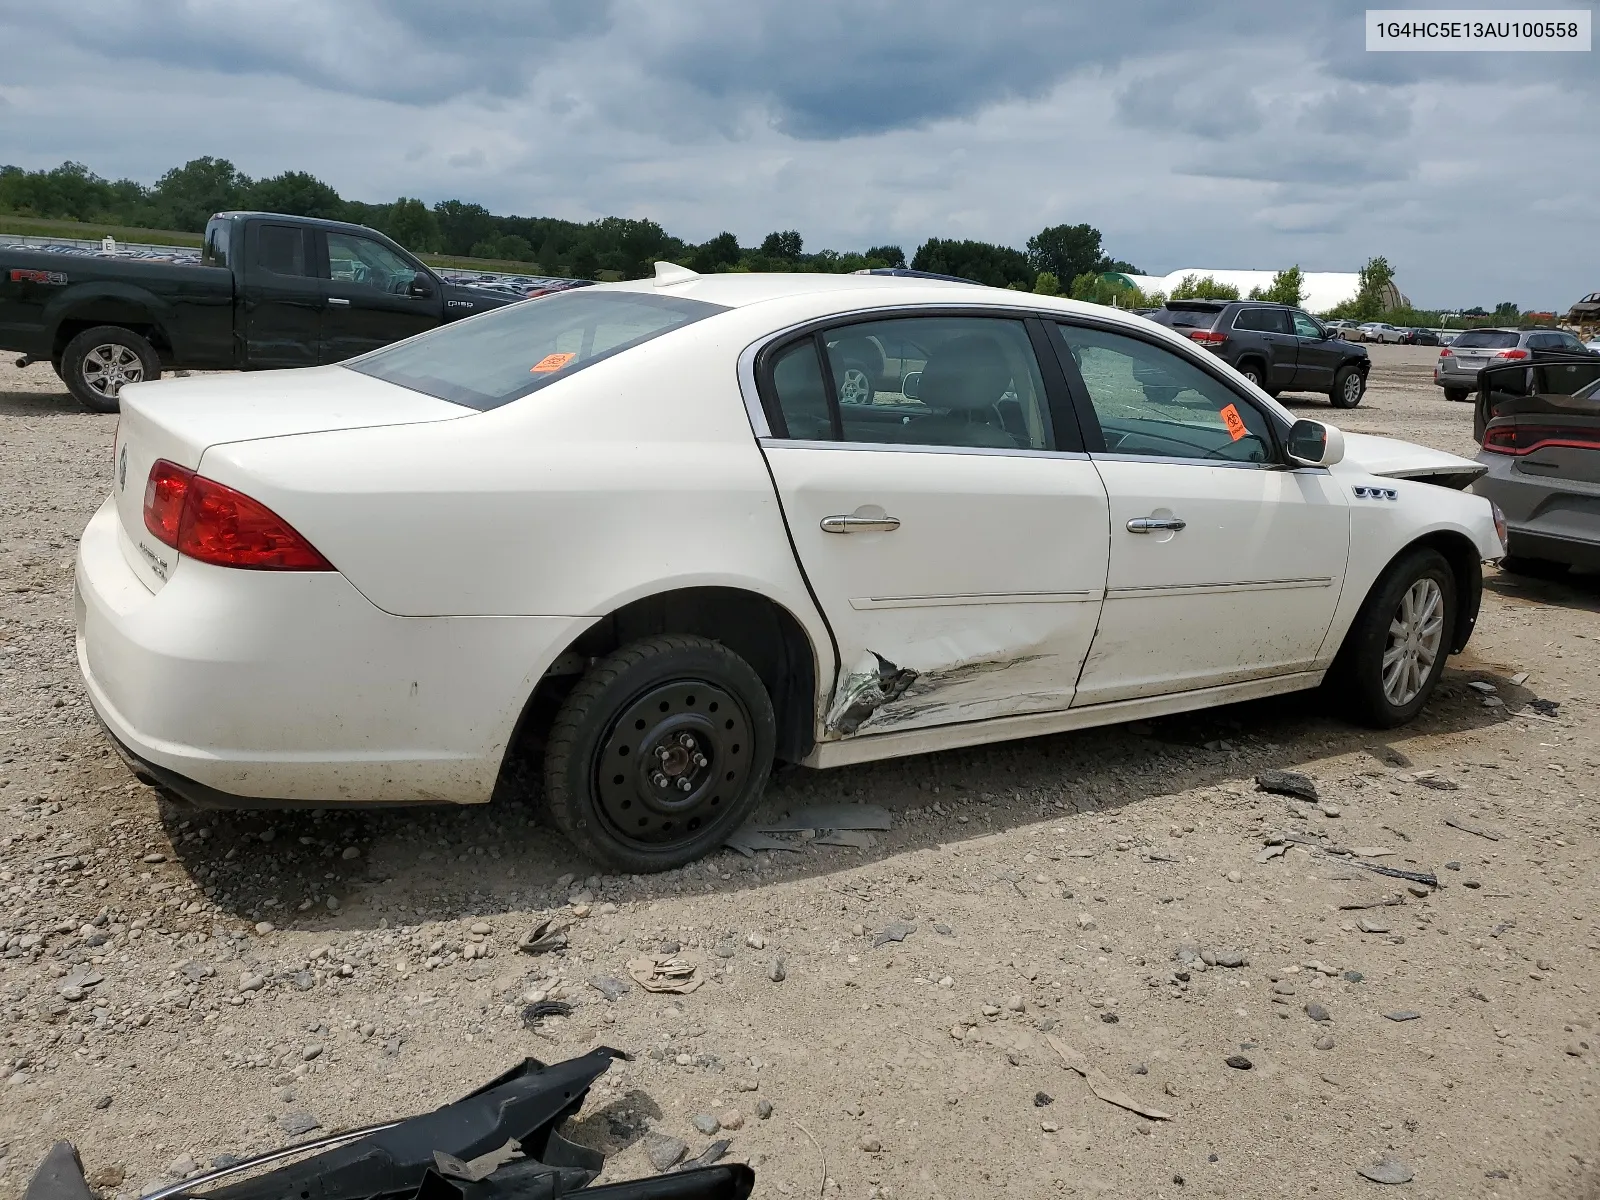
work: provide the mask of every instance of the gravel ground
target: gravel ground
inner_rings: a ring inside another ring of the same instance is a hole
[[[1595,1101],[1600,935],[1595,866],[1600,585],[1491,576],[1478,633],[1419,722],[1382,740],[1326,715],[1309,696],[826,773],[787,772],[772,785],[768,813],[844,801],[886,806],[895,824],[862,849],[795,839],[795,851],[731,855],[649,879],[596,875],[515,805],[460,811],[205,815],[164,805],[125,770],[96,727],[74,663],[71,570],[75,538],[107,486],[114,418],[82,415],[46,367],[0,367],[0,469],[12,482],[1,517],[0,708],[0,1195],[16,1196],[53,1138],[73,1139],[103,1194],[131,1197],[213,1160],[450,1101],[527,1055],[560,1060],[604,1042],[634,1052],[597,1085],[572,1135],[611,1154],[607,1180],[645,1173],[670,1136],[701,1152],[719,1116],[734,1155],[757,1166],[759,1196],[1358,1196],[1382,1187],[1357,1174],[1387,1156],[1414,1178],[1396,1191],[1429,1198],[1600,1196],[1600,1108]],[[1446,404],[1429,381],[1432,350],[1374,346],[1374,386],[1342,425],[1471,452],[1469,406]],[[634,958],[675,943],[705,983],[690,995],[602,994]],[[1097,1098],[1047,1040],[1065,1044],[1158,1121]],[[1319,792],[1316,804],[1258,791],[1252,779],[1268,768],[1305,772]],[[517,944],[544,917],[570,923],[567,948],[531,956]],[[1438,890],[1356,868],[1343,847],[1399,869],[1437,873]],[[573,1015],[524,1028],[522,1009],[538,993],[572,1002]],[[1295,409],[1326,415],[1325,401],[1288,396]]]

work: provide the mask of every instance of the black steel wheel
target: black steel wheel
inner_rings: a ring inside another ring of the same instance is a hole
[[[770,698],[753,668],[724,646],[703,637],[665,635],[629,644],[593,666],[569,695],[555,718],[545,755],[545,798],[553,822],[575,845],[616,870],[639,873],[672,869],[714,850],[757,804],[771,766],[776,730]]]

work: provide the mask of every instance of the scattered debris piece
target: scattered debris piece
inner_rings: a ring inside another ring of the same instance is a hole
[[[572,1004],[558,1000],[541,1000],[525,1006],[521,1014],[522,1025],[529,1030],[538,1031],[539,1023],[544,1019],[552,1016],[569,1017],[572,1012]]]
[[[1484,681],[1469,681],[1467,684],[1468,687],[1485,695],[1492,695],[1496,694],[1498,690],[1495,685]]]
[[[1447,816],[1443,818],[1444,825],[1493,841],[1499,841],[1503,838],[1499,833],[1473,825],[1452,816]]]
[[[1382,1014],[1388,1019],[1397,1022],[1404,1022],[1419,1019],[1422,1014],[1414,1010],[1397,1010]]]
[[[1527,707],[1548,718],[1553,718],[1557,715],[1557,711],[1561,706],[1559,702],[1541,698],[1532,698],[1527,703]]]
[[[1391,927],[1385,923],[1373,921],[1367,918],[1360,918],[1357,922],[1357,927],[1361,932],[1371,934],[1387,934],[1391,932]]]
[[[1413,764],[1409,757],[1399,750],[1387,744],[1376,744],[1367,748],[1369,754],[1387,765],[1402,769],[1410,768]]]
[[[688,1144],[681,1139],[661,1134],[653,1134],[646,1138],[645,1153],[652,1166],[659,1172],[666,1172],[678,1163],[688,1151]]]
[[[1234,1054],[1226,1057],[1224,1061],[1227,1066],[1234,1069],[1247,1071],[1253,1069],[1253,1062],[1248,1058],[1241,1054]]]
[[[1460,789],[1460,784],[1451,779],[1431,774],[1429,775],[1419,775],[1413,780],[1418,785],[1432,790],[1447,791],[1455,791]]]
[[[876,840],[870,832],[863,830],[836,829],[829,830],[814,840],[814,844],[819,845],[855,848],[864,850],[873,848],[876,844]]]
[[[1065,1066],[1085,1078],[1092,1092],[1103,1101],[1128,1110],[1152,1120],[1170,1121],[1172,1116],[1161,1110],[1143,1105],[1119,1089],[1080,1053],[1058,1038],[1047,1034],[1046,1040],[1062,1060]]]
[[[599,992],[609,1001],[614,1003],[631,990],[625,982],[614,977],[601,975],[595,975],[588,980],[589,985]]]
[[[872,942],[872,947],[877,948],[889,942],[903,942],[907,937],[916,932],[917,925],[907,922],[895,922],[885,927],[874,935]]]
[[[1288,843],[1281,843],[1276,845],[1267,845],[1257,852],[1255,858],[1257,863],[1265,863],[1285,854],[1289,848]]]
[[[805,830],[869,830],[888,831],[892,825],[891,813],[878,805],[833,804],[815,806],[796,812],[778,820],[759,824],[756,828],[765,833],[799,832]]]
[[[1392,855],[1396,852],[1387,847],[1351,847],[1349,853],[1354,856],[1364,858],[1372,858]]]
[[[723,845],[749,858],[753,858],[757,851],[781,851],[800,853],[800,845],[776,838],[754,827],[746,827],[729,834]]]
[[[539,924],[519,942],[518,948],[521,952],[538,955],[553,951],[566,949],[568,944],[567,931],[569,926],[556,924],[554,919],[546,919]]]
[[[1054,1098],[1048,1094],[1042,1091],[1037,1091],[1033,1102],[1035,1107],[1044,1107],[1054,1102]]]
[[[674,1172],[694,1170],[712,1166],[724,1156],[732,1143],[731,1139],[724,1138],[711,1142],[700,1155],[679,1164],[674,1168]]]
[[[1353,864],[1378,874],[1410,881],[1434,888],[1439,887],[1437,878],[1434,874],[1426,872],[1415,872],[1352,859]]]
[[[1306,1004],[1305,1009],[1306,1014],[1312,1021],[1320,1023],[1330,1022],[1332,1018],[1331,1014],[1325,1006],[1318,1002],[1313,1001]]]
[[[1306,775],[1296,772],[1277,770],[1269,770],[1258,774],[1255,779],[1258,790],[1281,795],[1293,796],[1311,802],[1316,802],[1319,798],[1315,783]]]
[[[1510,678],[1509,682],[1514,686],[1520,687],[1527,681],[1530,676],[1528,672],[1520,672]]]
[[[501,1166],[524,1156],[520,1143],[516,1138],[509,1138],[503,1146],[488,1151],[472,1159],[464,1161],[441,1150],[434,1150],[433,1158],[440,1174],[449,1177],[475,1183],[485,1179]]]
[[[628,960],[627,967],[630,977],[645,990],[654,993],[689,994],[698,989],[704,980],[697,974],[697,964],[674,955],[657,954]]]
[[[1410,1182],[1414,1177],[1412,1169],[1402,1161],[1384,1155],[1374,1162],[1357,1168],[1357,1174],[1373,1182],[1386,1185],[1397,1185]]]

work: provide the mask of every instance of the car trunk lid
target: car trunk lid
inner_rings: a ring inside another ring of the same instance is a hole
[[[220,444],[327,431],[446,420],[472,415],[476,411],[334,366],[240,375],[219,375],[130,385],[121,392],[121,414],[114,448],[112,492],[121,522],[123,555],[146,586],[157,592],[177,568],[179,555],[146,528],[144,516],[146,486],[154,463],[163,460],[197,471],[207,449]]]

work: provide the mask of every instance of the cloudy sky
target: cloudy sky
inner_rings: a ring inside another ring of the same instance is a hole
[[[1563,307],[1600,283],[1600,54],[1367,54],[1360,7],[1338,1],[1312,5],[1121,0],[1115,5],[1036,0],[570,0],[0,0],[0,160],[35,169],[77,159],[103,175],[153,181],[167,167],[203,154],[227,157],[252,176],[307,169],[358,200],[463,198],[505,212],[585,219],[608,214],[651,218],[691,241],[731,228],[748,245],[774,229],[800,229],[810,250],[963,236],[1017,245],[1046,224],[1086,221],[1103,230],[1109,251],[1155,274],[1187,266],[1353,270],[1371,254],[1387,255],[1417,304]]]

